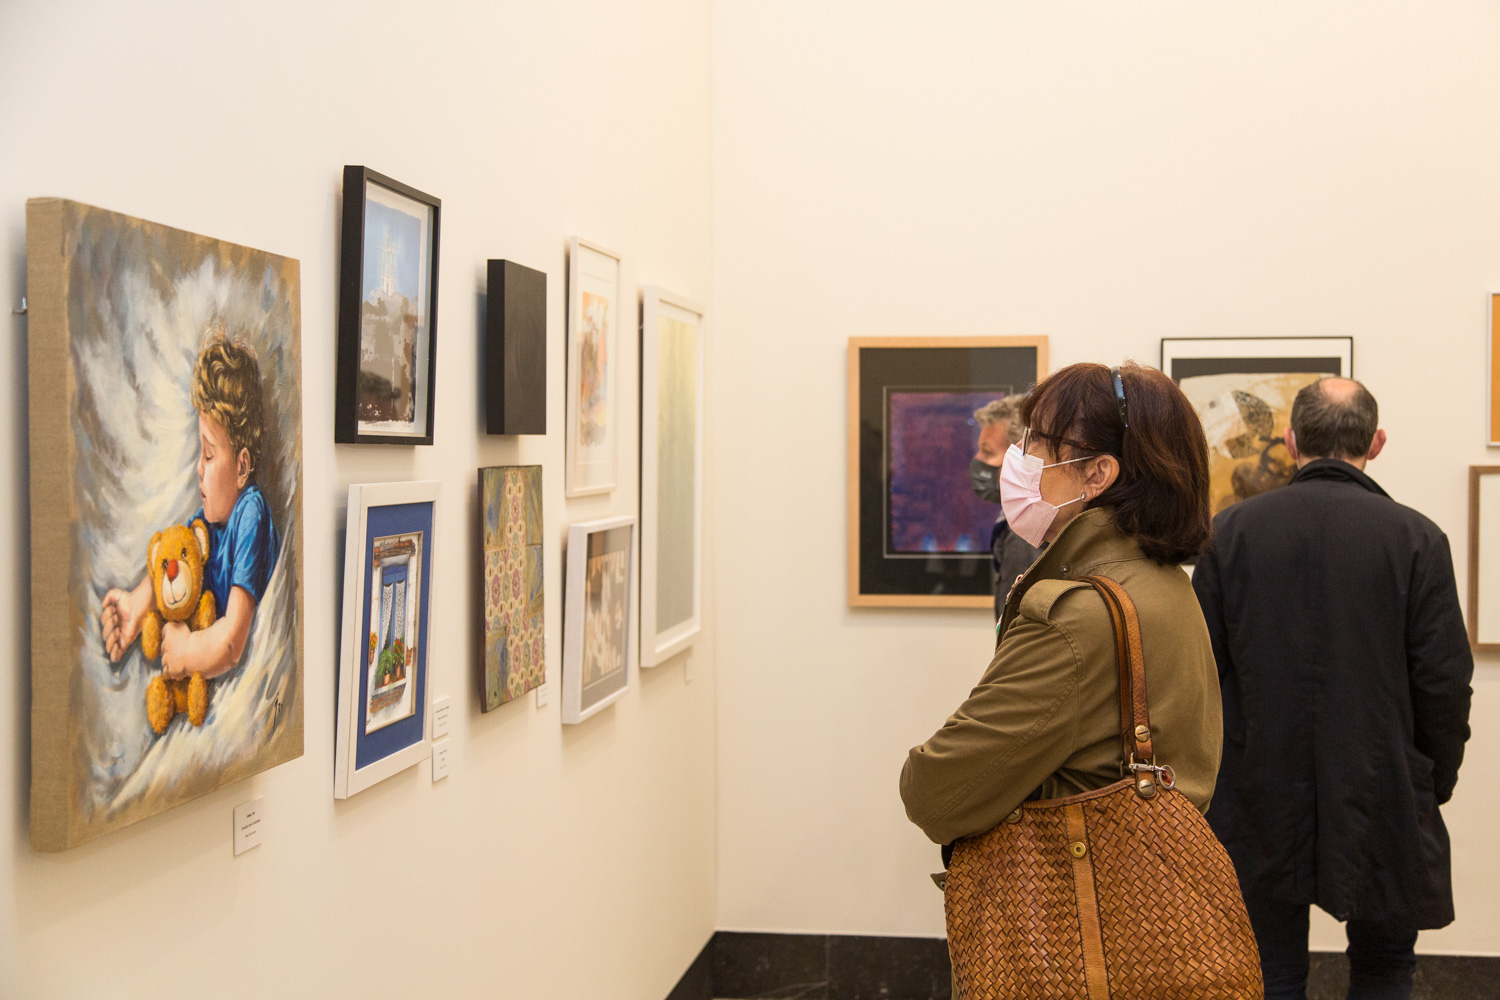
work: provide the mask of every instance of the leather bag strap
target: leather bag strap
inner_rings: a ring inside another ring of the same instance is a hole
[[[1093,587],[1100,595],[1109,613],[1115,636],[1119,679],[1122,765],[1136,780],[1138,793],[1145,797],[1154,796],[1160,771],[1134,769],[1142,764],[1153,767],[1155,754],[1149,717],[1143,648],[1138,617],[1133,601],[1117,582],[1101,576],[1087,576],[1079,579]]]

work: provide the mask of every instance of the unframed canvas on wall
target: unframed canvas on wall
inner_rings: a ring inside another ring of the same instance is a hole
[[[1328,375],[1352,377],[1353,337],[1286,337],[1282,338],[1163,338],[1161,369],[1177,382],[1201,419],[1209,448],[1211,508],[1214,514],[1245,498],[1288,484],[1297,469],[1283,440],[1296,394],[1308,384]]]
[[[571,525],[569,529],[565,584],[561,717],[564,724],[581,723],[623,696],[628,691],[635,518],[623,516]]]
[[[430,756],[430,616],[438,490],[437,482],[354,484],[349,487],[335,747],[335,798],[347,798]]]
[[[481,555],[483,691],[482,710],[489,712],[545,683],[542,488],[542,466],[485,467],[479,470],[482,551]]]
[[[968,469],[976,450],[979,427],[972,413],[990,402],[1028,391],[1047,370],[1046,337],[920,337],[916,338],[850,338],[848,352],[848,602],[851,606],[988,608],[992,605],[989,538],[1000,508],[973,495]]]
[[[617,387],[620,259],[618,255],[596,244],[574,237],[570,243],[569,263],[566,398],[565,495],[570,497],[611,492],[616,483],[617,437],[622,411],[616,392]]]
[[[703,309],[694,302],[650,286],[644,290],[642,335],[641,570],[641,666],[656,666],[692,645],[701,631],[702,515]]]
[[[335,442],[363,444],[432,444],[433,440],[434,393],[440,200],[363,166],[345,166],[344,177],[339,307],[338,365],[335,401]]]
[[[303,754],[300,304],[298,261],[69,201],[35,198],[27,203],[29,327],[32,668],[31,844],[40,851],[72,847]]]
[[[1500,351],[1497,351],[1496,337],[1500,330],[1500,293],[1491,294],[1491,303],[1488,360],[1488,444],[1492,447],[1500,447]]]

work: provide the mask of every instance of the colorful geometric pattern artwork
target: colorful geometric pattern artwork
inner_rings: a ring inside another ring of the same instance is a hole
[[[540,466],[482,468],[480,478],[483,525],[484,649],[484,711],[492,710],[541,685],[545,680],[541,486]]]

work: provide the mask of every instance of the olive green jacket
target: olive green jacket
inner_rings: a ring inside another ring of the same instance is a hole
[[[1178,788],[1200,809],[1206,811],[1213,791],[1222,747],[1222,715],[1217,670],[1206,626],[1188,576],[1180,567],[1159,565],[1144,555],[1136,541],[1116,530],[1110,508],[1087,509],[1068,525],[1013,588],[1004,608],[997,651],[976,688],[936,734],[909,753],[899,784],[908,817],[940,845],[989,830],[1028,798],[1056,798],[1102,787],[1122,778],[1118,682],[1113,627],[1101,596],[1077,577],[1101,574],[1122,585],[1138,609],[1146,668],[1149,712],[1157,762],[1174,768]]]

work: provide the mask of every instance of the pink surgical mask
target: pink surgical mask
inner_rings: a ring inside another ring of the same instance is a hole
[[[1024,454],[1018,444],[1012,444],[1005,455],[999,474],[1002,510],[1009,526],[1017,535],[1035,548],[1041,545],[1060,508],[1087,499],[1087,492],[1061,505],[1054,505],[1041,498],[1041,477],[1044,469],[1088,460],[1091,456],[1045,465],[1040,456]]]

